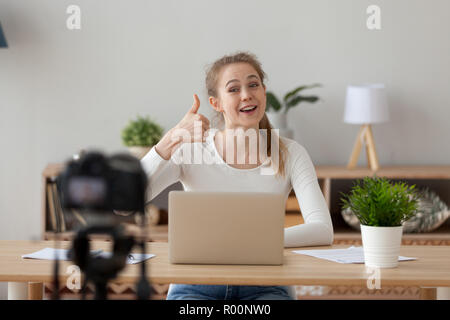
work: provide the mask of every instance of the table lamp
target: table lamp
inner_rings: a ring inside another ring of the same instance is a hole
[[[347,168],[351,169],[356,167],[358,159],[363,143],[365,144],[368,163],[368,167],[373,171],[379,170],[379,164],[372,132],[371,124],[385,122],[389,121],[389,111],[385,87],[383,84],[368,84],[366,85],[352,85],[347,87],[345,112],[344,117],[344,122],[348,123],[361,125]]]
[[[2,29],[1,24],[0,25],[0,48],[5,48],[9,47],[7,45],[6,39],[5,37]]]

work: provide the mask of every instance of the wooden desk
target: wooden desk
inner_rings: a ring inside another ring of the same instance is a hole
[[[341,264],[311,257],[292,253],[295,248],[285,249],[285,257],[283,266],[202,265],[190,265],[170,264],[168,260],[168,243],[148,243],[148,251],[157,256],[147,261],[148,274],[152,282],[160,284],[169,283],[236,285],[355,285],[366,286],[370,275],[363,264]],[[423,298],[436,298],[436,287],[450,287],[450,246],[402,246],[400,254],[404,256],[417,257],[419,260],[399,262],[399,268],[389,269],[381,269],[381,286],[419,286],[423,288]],[[0,281],[31,283],[34,289],[29,285],[30,294],[33,295],[33,290],[42,291],[42,283],[52,281],[53,261],[22,259],[21,255],[34,252],[43,248],[53,246],[53,241],[0,241]],[[139,265],[128,265],[114,281],[122,283],[135,283],[139,275]],[[62,261],[60,265],[60,282],[65,285],[68,275],[64,274],[72,262]],[[110,243],[97,241],[92,244],[92,249],[98,249],[109,250]],[[325,249],[349,247],[340,245],[305,248],[300,249]],[[65,241],[60,244],[62,248],[69,248],[70,242]]]

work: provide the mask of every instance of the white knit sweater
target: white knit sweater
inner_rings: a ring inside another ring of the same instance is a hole
[[[249,169],[237,169],[227,164],[218,153],[214,143],[215,130],[210,130],[210,134],[203,143],[184,143],[177,149],[169,160],[163,159],[156,151],[154,147],[146,154],[141,163],[149,179],[149,186],[147,194],[147,201],[151,200],[167,187],[176,182],[180,181],[186,191],[229,191],[283,193],[286,199],[293,188],[297,197],[305,223],[285,228],[284,243],[286,247],[329,245],[333,242],[333,228],[328,207],[319,186],[314,167],[305,148],[293,140],[281,137],[288,150],[285,163],[286,173],[284,178],[260,173],[271,164],[267,161],[257,168]],[[184,162],[190,149],[191,164]],[[198,155],[202,155],[202,163],[198,164]],[[193,158],[197,154],[197,161]]]

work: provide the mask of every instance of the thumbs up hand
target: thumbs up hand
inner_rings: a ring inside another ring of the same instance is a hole
[[[205,133],[210,129],[210,123],[207,117],[203,115],[198,113],[200,105],[200,101],[197,95],[194,93],[194,101],[192,106],[182,119],[174,128],[174,133],[172,138],[182,136],[182,142],[205,142]]]
[[[168,161],[171,155],[178,147],[182,142],[204,142],[206,133],[210,128],[210,123],[208,118],[198,112],[200,105],[200,101],[197,95],[193,94],[194,101],[192,106],[179,123],[166,134],[158,143],[155,148],[159,155]]]

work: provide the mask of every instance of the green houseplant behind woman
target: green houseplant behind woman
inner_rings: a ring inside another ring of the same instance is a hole
[[[158,124],[154,121],[147,117],[137,116],[137,119],[129,121],[128,125],[122,130],[122,135],[121,135],[123,144],[128,147],[129,152],[140,160],[152,147],[158,143],[162,136],[163,132],[163,128]]]

